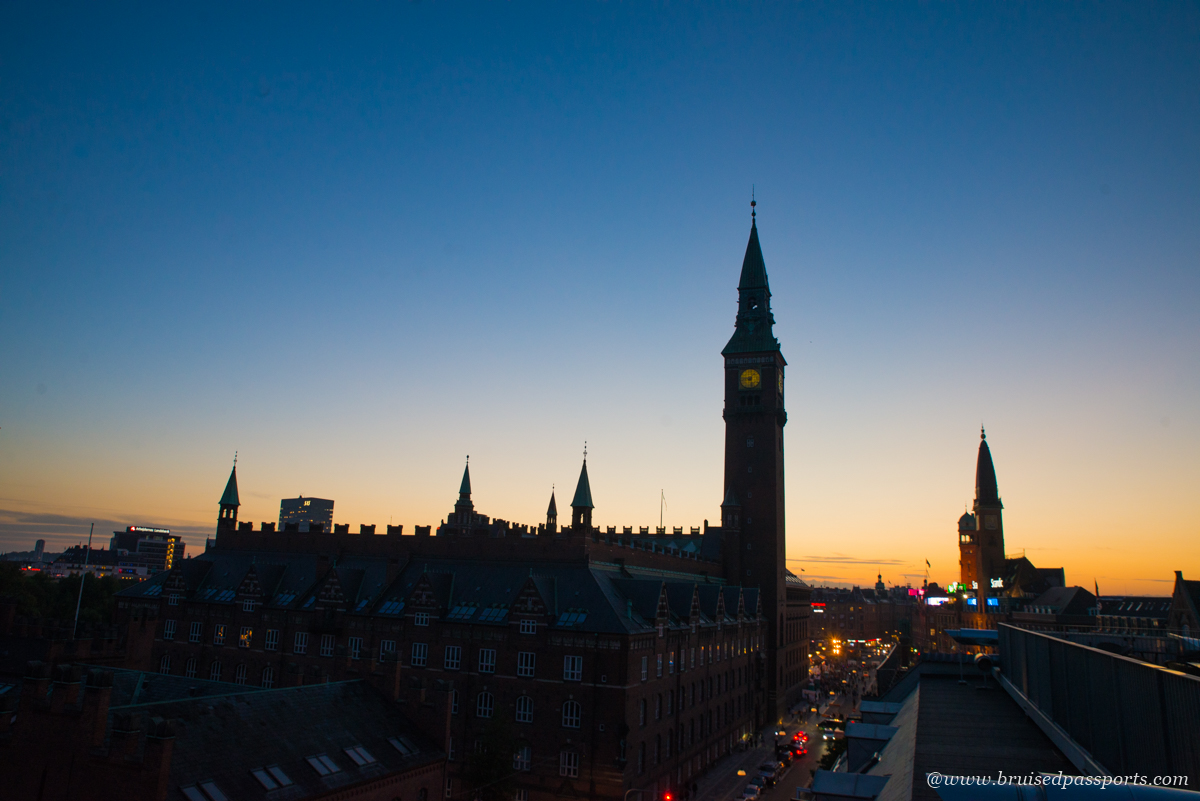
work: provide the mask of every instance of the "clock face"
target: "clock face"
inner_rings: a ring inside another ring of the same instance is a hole
[[[745,389],[754,389],[759,388],[761,381],[760,373],[754,369],[745,369],[740,375],[740,386]]]

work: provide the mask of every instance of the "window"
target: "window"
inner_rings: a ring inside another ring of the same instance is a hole
[[[222,669],[220,661],[214,661],[211,665],[209,679],[213,681],[220,681]]]
[[[190,623],[189,642],[192,643],[199,643],[202,638],[203,623],[198,621]]]
[[[252,631],[251,627],[241,627],[239,639],[239,648],[249,648],[251,643],[252,635]]]
[[[457,689],[451,691],[451,715],[457,715],[459,711],[459,693]]]
[[[519,789],[515,791],[514,797],[514,801],[529,801],[528,790],[524,789]]]
[[[674,698],[674,692],[667,692],[666,699],[666,714],[669,716],[673,714]]]
[[[307,650],[308,636],[308,632],[296,632],[294,642],[294,646],[293,650],[294,654],[306,654]]]
[[[257,768],[251,770],[252,775],[258,780],[265,790],[271,790],[294,784],[282,769],[277,766],[271,766],[266,768]]]
[[[695,668],[696,656],[695,648],[694,647],[690,649],[690,666],[693,670]]]
[[[178,606],[180,596],[176,593],[172,593],[168,595],[168,605],[173,606]]]
[[[639,726],[646,726],[646,699],[639,700],[638,709]]]
[[[419,751],[408,738],[400,737],[389,737],[388,741],[402,756],[411,756]]]
[[[560,751],[560,776],[570,778],[577,778],[579,774],[579,754],[573,751]]]
[[[447,777],[445,791],[445,795],[447,798],[452,797],[453,779]]]
[[[656,695],[655,702],[655,720],[660,720],[662,716],[662,707],[663,697],[661,693]]]
[[[380,645],[380,659],[381,661],[388,658],[389,653],[393,659],[394,658],[396,647],[396,642],[393,640],[381,640]]]
[[[341,767],[325,754],[319,754],[319,755],[307,757],[306,760],[320,776],[325,776],[342,771]]]
[[[335,637],[333,634],[322,634],[320,644],[320,656],[325,657],[330,657],[334,655]]]
[[[235,683],[241,685],[245,685],[247,677],[247,667],[243,664],[239,664],[235,670]]]
[[[675,670],[675,652],[671,651],[669,654],[668,663],[668,674],[674,674]]]
[[[657,662],[656,667],[656,677],[660,679],[663,675],[663,664],[664,658],[663,654],[658,654],[656,658]]]
[[[361,746],[357,746],[343,749],[344,751],[355,763],[358,767],[377,762],[376,758],[367,751]]]
[[[267,666],[262,670],[261,685],[262,687],[268,689],[272,688],[274,683],[274,670],[271,666]]]
[[[462,650],[461,646],[446,646],[444,652],[444,669],[449,670],[459,670],[461,663],[461,658]]]
[[[160,665],[159,674],[170,674],[170,664],[171,662],[170,655],[163,655],[160,661]]]
[[[522,619],[520,622],[520,628],[519,630],[521,634],[536,634],[537,626],[537,621],[533,619]]]
[[[413,643],[411,651],[410,664],[411,667],[425,667],[427,662],[428,650],[428,645],[425,643]]]
[[[243,599],[243,612],[254,612],[256,603],[254,599],[250,598]]]
[[[518,652],[517,675],[520,677],[533,677],[535,674],[536,654],[532,652]]]
[[[349,654],[351,659],[356,660],[361,659],[361,654],[363,642],[363,637],[350,637],[348,640]]]
[[[514,753],[513,760],[513,769],[517,771],[530,771],[532,762],[531,755],[531,747],[528,745],[520,745]]]
[[[565,728],[571,728],[576,729],[580,728],[581,712],[581,705],[577,702],[573,700],[568,700],[563,704],[562,711],[562,726]]]
[[[491,718],[494,711],[494,696],[489,692],[481,692],[477,697],[476,716],[480,718]]]
[[[531,723],[533,716],[533,699],[529,696],[519,696],[516,701],[516,721],[519,723]]]
[[[641,659],[641,676],[640,674],[641,681],[646,681],[648,678],[648,656],[642,656]]]
[[[189,658],[185,665],[185,676],[188,678],[197,678],[197,662],[195,658]]]
[[[266,633],[264,647],[268,651],[274,651],[278,650],[278,646],[280,633],[279,630],[272,630],[268,629]]]
[[[176,632],[177,621],[173,620],[164,620],[163,637],[164,640],[173,640]]]
[[[202,781],[195,785],[191,785],[179,788],[181,792],[188,801],[228,801],[228,797],[211,781]]]
[[[640,774],[644,772],[645,766],[646,747],[644,742],[639,744],[637,760],[637,772]]]
[[[414,626],[428,626],[430,621],[430,615],[426,612],[418,612],[414,614]]]
[[[564,664],[563,681],[582,681],[582,656],[566,656],[564,659]]]
[[[453,736],[448,737],[448,761],[455,761],[455,757],[456,753],[455,748],[455,740]]]
[[[214,626],[213,645],[222,645],[225,639],[225,634],[226,626],[223,624],[217,624]]]
[[[484,673],[494,673],[496,662],[496,649],[482,648],[479,652],[479,672]]]

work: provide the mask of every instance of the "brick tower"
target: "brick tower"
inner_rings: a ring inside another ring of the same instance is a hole
[[[787,420],[784,408],[784,370],[786,363],[774,334],[768,280],[752,209],[752,225],[738,285],[738,311],[733,335],[724,349],[725,401],[723,416],[726,423],[723,524],[734,522],[737,532],[730,532],[724,555],[728,581],[761,589],[763,614],[768,620],[768,639],[764,649],[769,711],[781,708],[786,698],[782,665],[778,664],[778,652],[783,643],[785,601],[785,517],[783,428]]]

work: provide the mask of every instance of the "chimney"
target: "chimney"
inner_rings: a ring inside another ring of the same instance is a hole
[[[137,713],[122,711],[114,714],[113,726],[111,735],[109,756],[111,760],[120,761],[132,760],[136,755],[141,737],[141,719]]]
[[[93,669],[88,672],[80,722],[81,730],[90,735],[90,745],[94,747],[102,747],[107,725],[107,718],[114,678],[114,674],[109,670]]]
[[[52,714],[62,714],[67,707],[73,708],[79,701],[82,671],[78,665],[60,664],[54,669],[54,682],[51,688],[50,710]]]
[[[173,721],[154,716],[149,722],[143,759],[143,768],[147,774],[155,776],[155,791],[151,797],[156,798],[165,798],[168,790],[168,782],[175,735]]]

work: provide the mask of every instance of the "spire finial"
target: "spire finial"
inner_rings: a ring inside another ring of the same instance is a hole
[[[237,457],[238,453],[235,449],[235,455],[233,461],[233,466],[236,467]]]
[[[755,192],[755,188],[752,183],[752,198],[751,202],[752,214],[752,223],[756,216],[755,205],[756,207]]]
[[[981,423],[981,440],[986,440],[986,433],[983,425]]]
[[[587,453],[587,441],[585,440],[583,452],[583,458],[586,463]]]

